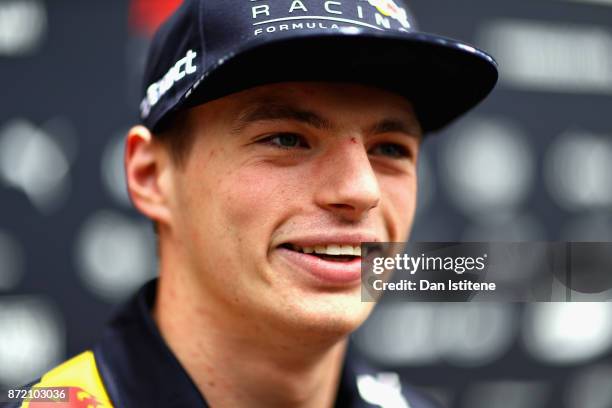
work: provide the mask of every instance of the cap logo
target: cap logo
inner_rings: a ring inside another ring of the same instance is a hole
[[[350,27],[374,29],[380,31],[396,29],[402,31],[410,30],[411,26],[406,10],[398,5],[392,0],[322,1],[293,0],[285,5],[274,4],[264,0],[248,0],[252,3],[251,11],[255,37],[262,34],[284,31],[319,29],[339,30]],[[396,23],[392,24],[393,19]]]
[[[142,102],[140,107],[141,111],[141,115],[144,119],[149,115],[151,108],[157,104],[163,95],[167,93],[174,85],[186,76],[195,73],[197,68],[193,63],[197,55],[196,51],[188,50],[185,56],[176,62],[160,80],[151,84],[147,89],[146,95]]]
[[[406,10],[400,7],[392,0],[367,0],[368,3],[373,6],[382,14],[386,16],[391,17],[401,23],[404,28],[410,28],[410,24],[408,20],[408,16]]]

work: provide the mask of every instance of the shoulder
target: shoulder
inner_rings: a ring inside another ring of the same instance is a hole
[[[53,392],[61,402],[22,399],[18,401],[13,401],[6,405],[2,405],[3,408],[79,408],[83,407],[106,408],[113,408],[98,371],[93,352],[86,351],[64,362],[43,375],[40,379],[24,387],[19,388],[31,390],[54,388]]]

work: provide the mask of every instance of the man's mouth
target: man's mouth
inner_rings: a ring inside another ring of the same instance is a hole
[[[369,233],[341,233],[330,231],[325,233],[305,235],[278,244],[273,252],[273,260],[277,260],[283,264],[282,269],[288,271],[302,272],[296,276],[303,276],[312,283],[329,287],[340,287],[354,289],[359,285],[361,279],[362,249],[362,242],[378,242],[376,235]]]
[[[282,244],[281,247],[295,252],[306,254],[328,261],[339,262],[349,262],[361,257],[361,247],[358,245],[332,244],[324,245],[320,245],[309,247],[302,247],[291,243]]]

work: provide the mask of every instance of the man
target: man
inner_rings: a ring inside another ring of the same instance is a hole
[[[187,0],[158,32],[151,46],[141,107],[142,125],[132,128],[127,136],[125,163],[129,193],[136,207],[155,223],[159,242],[159,280],[149,283],[115,319],[98,345],[44,375],[33,387],[68,387],[69,401],[63,406],[126,407],[366,407],[370,406],[427,408],[435,405],[396,376],[363,364],[348,346],[348,336],[361,325],[371,311],[372,303],[360,302],[360,243],[372,241],[406,241],[416,206],[416,165],[423,134],[437,130],[481,101],[493,87],[498,76],[495,63],[487,54],[459,42],[417,32],[404,4],[394,1]],[[37,401],[22,406],[43,406]]]

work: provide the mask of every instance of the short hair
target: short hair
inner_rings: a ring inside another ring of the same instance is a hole
[[[161,124],[158,130],[154,133],[154,137],[162,143],[168,150],[172,161],[178,168],[182,168],[185,164],[194,142],[195,138],[190,119],[189,110],[183,110],[173,114]]]

